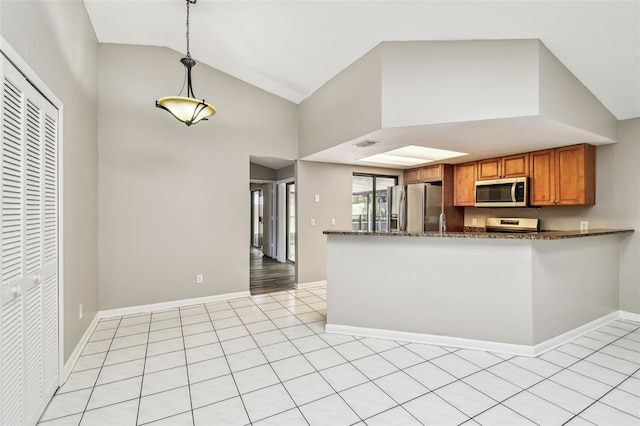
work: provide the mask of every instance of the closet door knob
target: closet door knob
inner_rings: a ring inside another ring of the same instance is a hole
[[[22,293],[22,290],[20,286],[16,286],[12,288],[12,293],[14,298],[15,298],[19,297]]]

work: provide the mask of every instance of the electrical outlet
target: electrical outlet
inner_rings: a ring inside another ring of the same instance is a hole
[[[78,308],[78,314],[79,320],[82,320],[83,318],[83,304],[80,304]]]
[[[198,284],[202,284],[204,279],[204,278],[203,274],[197,274],[196,277],[196,283]]]
[[[310,226],[313,226],[311,227],[315,226],[315,219],[312,218],[310,221]]]
[[[331,218],[331,226],[335,226],[336,224],[336,220],[335,218]]]
[[[583,232],[588,232],[588,221],[581,221],[580,224],[580,231]]]
[[[471,222],[472,224],[472,226],[476,226],[477,224],[477,218],[472,218]]]

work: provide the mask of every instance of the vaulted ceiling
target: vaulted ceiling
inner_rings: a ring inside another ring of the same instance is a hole
[[[383,40],[404,40],[540,39],[579,80],[619,119],[640,117],[640,1],[342,1],[283,1],[199,0],[191,9],[191,55],[197,60],[286,99],[299,103]],[[170,47],[180,53],[186,50],[185,32],[186,0],[84,0],[99,42]]]

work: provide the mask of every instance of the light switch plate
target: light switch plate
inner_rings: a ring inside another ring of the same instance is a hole
[[[331,226],[335,226],[336,224],[336,220],[335,218],[331,218]]]
[[[314,201],[315,203],[319,203],[320,201],[320,196],[319,194],[315,194],[314,197]]]

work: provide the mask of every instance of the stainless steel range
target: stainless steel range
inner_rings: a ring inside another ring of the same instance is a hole
[[[525,218],[487,218],[485,227],[487,232],[525,233],[540,232],[540,223],[539,219]]]

